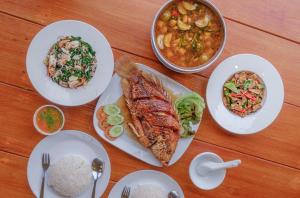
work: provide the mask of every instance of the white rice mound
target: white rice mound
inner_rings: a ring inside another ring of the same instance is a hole
[[[73,197],[78,195],[85,190],[92,180],[92,176],[91,174],[92,170],[90,165],[79,155],[69,155],[65,156],[49,168],[48,177],[48,185],[50,186],[59,194],[66,197]]]
[[[167,198],[167,192],[161,187],[157,185],[151,184],[146,184],[140,185],[140,184],[136,186],[135,186],[131,195],[130,198]]]

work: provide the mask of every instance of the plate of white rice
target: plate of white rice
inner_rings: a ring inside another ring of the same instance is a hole
[[[98,141],[88,134],[74,130],[65,130],[53,136],[48,136],[38,143],[31,153],[28,163],[27,170],[27,176],[29,185],[33,193],[37,197],[39,197],[43,171],[41,163],[42,153],[50,153],[50,166],[46,174],[45,187],[45,197],[49,198],[72,197],[82,198],[91,197],[93,184],[91,165],[94,158],[100,158],[104,163],[104,170],[103,174],[99,179],[97,183],[96,193],[96,197],[100,197],[105,190],[109,182],[111,171],[110,161],[107,153],[103,146]]]
[[[142,170],[131,173],[124,177],[115,184],[110,193],[108,198],[112,198],[121,197],[122,190],[126,186],[131,188],[130,198],[168,198],[168,193],[173,190],[177,191],[181,198],[184,198],[184,194],[181,188],[177,182],[172,178],[164,173],[159,171],[149,170]]]

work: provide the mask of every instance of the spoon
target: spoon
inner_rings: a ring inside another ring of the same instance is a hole
[[[225,169],[230,168],[236,167],[241,164],[241,160],[231,160],[233,161],[223,162],[218,162],[208,161],[198,165],[197,168],[197,173],[201,176],[205,176],[214,171],[221,170]]]
[[[101,159],[95,158],[92,163],[92,171],[93,169],[92,173],[94,181],[94,184],[92,194],[92,198],[95,198],[95,193],[96,185],[98,178],[100,178],[102,176],[103,170],[103,161],[99,160]]]
[[[176,192],[178,191],[172,190],[170,193],[169,191],[168,198],[179,198],[180,197],[178,193]]]

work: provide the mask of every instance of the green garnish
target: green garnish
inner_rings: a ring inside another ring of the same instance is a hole
[[[231,93],[230,92],[227,88],[224,92],[225,96],[227,96]]]
[[[259,89],[264,89],[265,88],[264,84],[259,84],[257,85]]]
[[[110,136],[114,138],[119,137],[121,134],[122,136],[123,131],[123,127],[120,125],[117,125],[113,126],[111,129],[110,127],[109,134]]]
[[[109,105],[105,105],[104,108],[104,112],[108,115],[113,115],[120,114],[121,110],[120,109],[117,105],[113,104],[107,104]]]
[[[205,104],[203,98],[198,94],[194,92],[190,94],[188,94],[179,98],[175,101],[175,107],[179,116],[181,125],[185,133],[181,134],[182,139],[183,138],[190,137],[190,136],[195,134],[195,132],[192,128],[192,125],[197,123],[200,122],[202,115],[204,107],[205,109]]]
[[[247,90],[252,83],[253,81],[250,79],[246,80],[245,81],[243,87],[244,90]]]
[[[228,82],[224,84],[224,88],[225,87],[232,91],[236,93],[239,93],[239,91],[233,82]]]
[[[108,116],[107,121],[107,123],[114,126],[115,125],[119,125],[123,123],[124,122],[124,118],[123,116],[119,114],[114,114],[116,115],[112,115]]]
[[[46,123],[48,128],[51,129],[54,127],[55,121],[53,117],[52,116],[50,109],[46,109],[48,110],[41,112],[41,115],[42,121],[43,119]]]

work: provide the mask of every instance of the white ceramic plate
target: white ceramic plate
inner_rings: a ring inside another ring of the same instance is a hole
[[[40,187],[42,180],[42,174],[43,172],[41,162],[42,153],[46,152],[50,154],[50,165],[55,163],[58,160],[67,155],[74,154],[81,155],[87,162],[91,164],[93,159],[97,157],[104,161],[104,171],[103,175],[99,179],[97,183],[96,193],[96,197],[100,197],[105,190],[109,182],[111,171],[111,167],[109,158],[106,151],[102,145],[95,139],[91,136],[85,133],[79,131],[71,130],[62,131],[55,135],[46,137],[38,143],[31,153],[28,163],[27,170],[27,174],[29,185],[34,195],[38,198],[40,191]],[[52,198],[58,198],[60,197],[52,188],[47,185],[47,177],[46,175],[45,188],[45,197]],[[92,178],[92,173],[90,186],[77,198],[82,198],[91,197],[92,189],[93,185]]]
[[[207,105],[212,116],[219,125],[228,131],[237,134],[252,134],[261,131],[273,122],[281,110],[284,98],[284,88],[282,80],[278,72],[272,64],[264,58],[251,54],[240,54],[228,58],[218,65],[216,69],[213,72],[208,82],[206,94]],[[258,74],[265,84],[266,90],[262,108],[256,112],[242,118],[229,111],[224,105],[222,99],[222,90],[224,82],[228,80],[233,74],[240,71],[250,71]]]
[[[110,193],[108,198],[114,198],[121,197],[121,193],[124,187],[126,186],[131,187],[131,191],[138,185],[152,184],[158,186],[159,186],[167,192],[174,190],[178,192],[180,196],[180,198],[184,198],[184,194],[181,188],[175,180],[169,176],[164,173],[158,171],[150,170],[140,170],[142,171],[138,171],[131,173],[124,177],[115,184]]]
[[[149,149],[147,149],[140,145],[137,141],[127,134],[128,132],[124,132],[120,137],[113,141],[109,140],[105,135],[103,131],[98,127],[98,121],[96,115],[96,113],[99,107],[104,105],[113,103],[117,101],[122,94],[122,89],[120,83],[120,78],[116,73],[112,79],[108,87],[103,93],[100,98],[95,109],[93,121],[95,129],[97,132],[103,139],[127,153],[149,164],[156,166],[162,166],[159,160],[156,159]],[[151,73],[158,77],[163,83],[165,87],[171,89],[175,95],[183,95],[192,92],[191,90],[185,87],[177,82],[162,74],[146,66],[141,64],[137,64],[139,68],[149,73]],[[182,156],[189,146],[192,141],[193,137],[188,137],[190,138],[180,139],[175,152],[172,158],[169,163],[170,166],[175,163]],[[196,132],[199,127],[200,123],[194,126]]]
[[[114,65],[113,53],[108,42],[102,33],[92,26],[83,22],[71,20],[63,20],[51,24],[42,29],[32,40],[27,52],[26,61],[27,72],[30,80],[36,90],[45,98],[54,103],[67,106],[73,106],[82,105],[96,99],[106,88],[112,76]],[[52,81],[50,77],[47,74],[46,67],[43,62],[49,50],[54,43],[57,42],[59,37],[68,35],[79,36],[85,41],[89,43],[96,52],[97,66],[95,73],[93,77],[86,86],[80,87],[76,89],[65,88]]]

